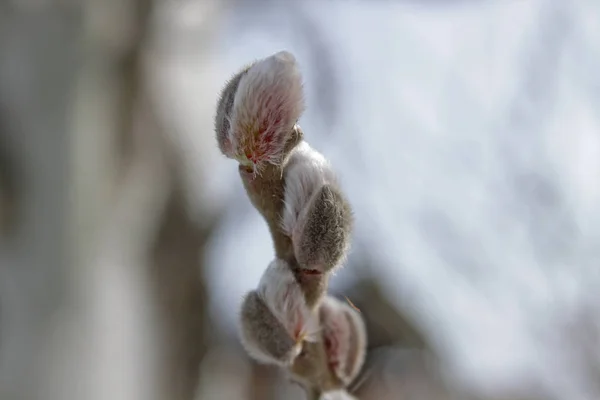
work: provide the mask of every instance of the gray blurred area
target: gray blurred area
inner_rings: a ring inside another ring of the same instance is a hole
[[[365,367],[350,389],[359,400],[595,400],[600,398],[600,76],[600,3],[594,0],[484,1],[480,0],[298,1],[250,0],[0,0],[0,400],[221,400],[301,400],[305,394],[276,369],[256,364],[241,350],[236,329],[238,310],[243,294],[254,287],[273,254],[267,227],[245,197],[234,163],[219,154],[211,127],[218,94],[225,81],[244,64],[284,49],[295,53],[304,74],[308,109],[300,122],[309,142],[331,160],[355,209],[356,231],[348,263],[332,280],[330,292],[355,304],[367,323],[369,351]]]

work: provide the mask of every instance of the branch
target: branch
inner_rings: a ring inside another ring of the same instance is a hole
[[[244,68],[227,83],[219,100],[215,122],[217,142],[223,154],[239,162],[239,173],[249,199],[266,221],[273,240],[275,258],[266,269],[257,288],[247,294],[241,307],[241,340],[250,356],[260,362],[279,366],[306,389],[309,398],[317,399],[326,393],[344,390],[358,374],[364,361],[366,338],[364,322],[358,312],[346,304],[326,294],[329,275],[342,265],[348,252],[353,224],[352,208],[340,188],[329,162],[306,142],[302,131],[297,122],[304,110],[304,95],[302,89],[302,78],[293,55],[283,51]]]

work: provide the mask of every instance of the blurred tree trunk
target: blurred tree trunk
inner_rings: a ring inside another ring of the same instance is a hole
[[[192,400],[195,394],[200,364],[206,348],[203,328],[206,315],[206,294],[201,265],[202,252],[211,229],[211,224],[205,224],[199,229],[188,211],[183,184],[183,172],[176,149],[169,140],[148,90],[146,58],[144,52],[148,45],[152,2],[148,0],[137,0],[130,3],[129,25],[115,28],[127,33],[132,41],[114,61],[114,78],[120,85],[120,96],[114,101],[121,106],[117,116],[116,154],[121,154],[117,164],[126,169],[134,164],[136,157],[144,157],[145,146],[159,146],[154,158],[145,158],[165,174],[163,192],[157,197],[164,198],[165,204],[154,209],[156,216],[146,216],[152,223],[148,225],[146,234],[148,241],[140,251],[146,264],[149,282],[149,297],[157,314],[159,349],[157,361],[158,386],[160,393],[155,398],[174,400]],[[123,4],[110,6],[114,20],[119,20],[119,14],[123,12]],[[126,179],[121,185],[128,185]]]
[[[196,225],[187,211],[178,157],[165,132],[148,91],[143,57],[150,26],[152,0],[110,2],[94,0],[79,3],[34,5],[0,15],[0,134],[0,212],[2,228],[12,228],[0,252],[0,399],[62,399],[81,398],[142,400],[157,399],[194,399],[200,364],[206,347],[203,329],[206,312],[206,294],[201,265],[202,252],[213,224]]]
[[[151,264],[151,273],[153,277],[153,290],[157,297],[158,309],[162,316],[162,323],[166,336],[166,358],[162,363],[165,368],[165,383],[170,386],[168,399],[177,399],[188,400],[193,399],[199,376],[200,363],[206,351],[206,336],[204,330],[204,324],[206,317],[206,293],[201,263],[203,251],[211,229],[199,229],[191,219],[187,209],[179,178],[173,175],[170,181],[174,183],[171,189],[165,210],[161,218],[159,230],[152,246]]]
[[[0,396],[3,400],[36,398],[36,386],[41,370],[40,363],[47,338],[51,335],[56,309],[64,305],[69,295],[65,284],[67,255],[65,239],[67,204],[68,136],[66,112],[71,80],[77,65],[75,57],[79,34],[80,19],[77,11],[67,7],[40,7],[42,12],[3,5],[0,9],[0,136],[1,214],[3,233],[0,245]]]

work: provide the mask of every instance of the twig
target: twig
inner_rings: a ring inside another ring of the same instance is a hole
[[[329,162],[306,142],[302,131],[297,122],[304,110],[304,99],[301,76],[293,54],[283,51],[244,68],[227,83],[219,101],[215,123],[217,141],[223,154],[239,162],[239,173],[251,203],[265,219],[273,239],[275,257],[264,273],[257,289],[247,293],[241,308],[241,338],[247,352],[258,361],[276,365],[288,371],[306,390],[308,399],[321,399],[324,393],[345,389],[358,374],[364,361],[366,338],[364,323],[359,313],[351,305],[326,295],[329,275],[343,264],[349,247],[353,221],[352,210],[337,181]]]

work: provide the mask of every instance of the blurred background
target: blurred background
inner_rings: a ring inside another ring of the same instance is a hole
[[[430,400],[453,399],[512,400],[595,400],[600,398],[600,61],[600,2],[593,0],[357,0],[351,1],[231,0],[0,0],[0,400],[127,400],[303,400],[303,392],[277,370],[252,363],[239,346],[236,324],[242,294],[255,287],[273,252],[266,225],[245,196],[234,163],[218,153],[212,126],[219,89],[244,64],[284,49],[295,53],[304,74],[308,108],[300,123],[310,143],[331,160],[354,207],[357,223],[349,262],[332,280],[331,292],[356,304],[368,324],[369,358],[351,391],[361,400]]]

